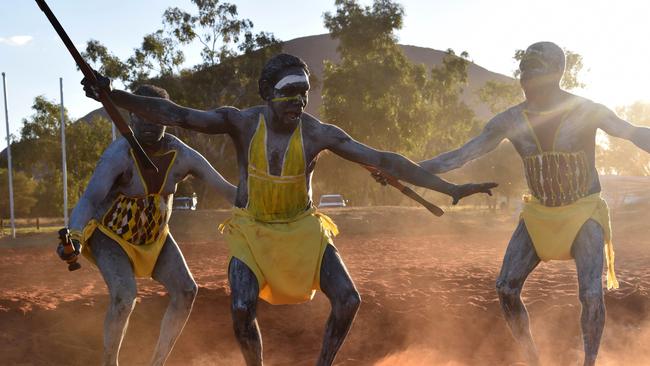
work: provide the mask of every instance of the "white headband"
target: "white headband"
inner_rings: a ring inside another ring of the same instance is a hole
[[[279,81],[277,83],[274,88],[278,90],[283,88],[284,86],[288,84],[299,83],[308,83],[308,80],[304,74],[302,75],[290,75],[286,76]]]

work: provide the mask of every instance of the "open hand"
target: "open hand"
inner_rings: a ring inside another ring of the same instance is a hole
[[[85,78],[82,79],[81,83],[84,87],[85,92],[87,97],[91,98],[97,101],[100,101],[99,94],[100,96],[100,90],[104,90],[110,94],[111,88],[111,80],[98,72],[93,70],[97,79],[97,83],[92,82],[92,81]]]
[[[492,196],[491,189],[497,187],[499,184],[491,182],[489,183],[472,184],[474,183],[458,185],[454,191],[452,196],[453,200],[452,204],[455,205],[463,198],[477,193],[485,193]]]

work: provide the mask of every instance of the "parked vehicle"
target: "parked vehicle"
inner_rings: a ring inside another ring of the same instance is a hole
[[[198,201],[197,195],[195,193],[189,197],[185,196],[175,197],[173,201],[173,210],[196,210],[197,205]]]
[[[326,194],[320,196],[320,200],[318,206],[319,208],[328,207],[346,207],[348,202],[341,194]]]

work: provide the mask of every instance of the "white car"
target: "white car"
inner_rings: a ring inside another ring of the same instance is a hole
[[[190,197],[175,197],[173,201],[173,210],[196,210],[197,205],[198,201],[196,194],[194,194]]]
[[[347,202],[341,194],[326,194],[320,196],[320,200],[318,206],[319,208],[328,207],[347,207]]]

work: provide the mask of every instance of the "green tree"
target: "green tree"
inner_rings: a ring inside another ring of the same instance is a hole
[[[432,125],[432,130],[427,147],[426,156],[432,156],[448,150],[458,145],[458,143],[465,140],[478,132],[479,124],[472,109],[460,99],[468,80],[467,68],[469,64],[467,52],[462,52],[459,58],[452,49],[448,49],[442,65],[431,68],[431,79],[427,82],[426,95],[427,100],[435,106],[433,119],[426,122]]]
[[[410,156],[421,156],[441,151],[466,137],[475,127],[474,113],[459,99],[467,80],[467,54],[463,53],[459,58],[450,50],[441,66],[433,68],[429,73],[423,65],[410,63],[398,45],[395,31],[402,27],[404,11],[400,5],[390,0],[375,0],[371,6],[363,6],[353,0],[337,0],[336,12],[324,14],[325,24],[332,37],[339,40],[338,52],[341,58],[339,63],[326,62],[323,77],[323,103],[321,111],[325,121],[341,127],[357,140],[385,150],[395,151]],[[403,203],[399,194],[376,185],[362,169],[325,155],[321,163],[327,172],[316,189],[345,192],[356,204],[381,203]],[[339,179],[343,175],[352,177],[344,182]]]
[[[88,41],[85,55],[99,71],[114,79],[119,80],[133,90],[141,83],[150,83],[165,88],[177,103],[199,109],[209,109],[224,105],[243,107],[259,104],[257,79],[264,63],[273,55],[281,51],[281,42],[268,32],[253,32],[253,23],[247,19],[240,19],[235,5],[214,0],[193,0],[194,8],[192,12],[176,8],[168,8],[163,15],[162,29],[146,36],[141,47],[135,50],[132,56],[123,61],[111,54],[107,48],[96,41]],[[227,136],[201,134],[178,128],[170,128],[169,132],[174,134],[199,151],[230,181],[236,182],[237,173],[234,147]],[[199,193],[201,207],[218,207],[223,205],[223,200],[208,191],[208,187],[201,182],[190,179],[178,186],[181,194]],[[182,47],[196,42],[202,46],[202,63],[182,70],[180,65],[184,59]]]
[[[70,123],[66,130],[66,142],[68,181],[68,195],[69,209],[73,208],[84,191],[91,177],[97,163],[101,155],[111,142],[111,122],[106,119],[98,117],[91,121],[78,121],[74,123]]]
[[[113,80],[120,80],[124,82],[129,79],[129,72],[128,65],[113,54],[100,41],[91,39],[86,44],[86,48],[82,55],[87,62],[94,63],[96,68],[100,73]]]
[[[59,104],[48,100],[42,96],[37,96],[34,100],[32,107],[34,113],[29,117],[22,120],[23,124],[20,134],[20,139],[13,148],[15,158],[14,163],[16,170],[27,172],[29,175],[39,180],[56,168],[60,168],[61,163],[60,134],[60,119],[61,117]],[[68,126],[70,122],[67,111],[63,111]]]
[[[408,154],[421,153],[429,135],[430,124],[420,122],[431,121],[434,115],[430,104],[425,97],[427,78],[424,66],[411,64],[399,48],[394,31],[402,27],[404,9],[393,1],[374,1],[372,6],[362,6],[353,0],[336,0],[336,13],[324,13],[325,24],[332,37],[339,40],[338,52],[341,57],[340,63],[326,62],[324,67],[321,113],[325,120],[346,130],[353,138],[376,147]],[[321,188],[345,192],[355,204],[376,202],[385,190],[375,184],[369,177],[366,171],[325,154],[321,162],[322,170],[328,175],[317,177]],[[396,196],[383,195],[384,202],[397,203]],[[351,180],[341,181],[339,176],[349,176]]]
[[[35,193],[38,184],[24,172],[16,171],[12,174],[13,180],[14,204],[14,213],[16,217],[25,217],[29,215],[37,200]],[[0,199],[0,217],[5,218],[10,218],[9,190],[8,187],[8,176],[7,169],[0,169],[0,194],[2,195]]]
[[[523,93],[517,81],[509,82],[504,82],[492,80],[488,80],[481,88],[477,90],[478,99],[483,103],[487,105],[490,111],[494,114],[504,111],[510,107],[521,103],[524,99]]]
[[[394,31],[402,27],[403,7],[390,1],[375,1],[372,6],[363,7],[353,0],[338,0],[336,14],[325,13],[325,24],[333,37],[339,39],[338,51],[341,57],[340,63],[326,62],[323,79],[323,97],[322,114],[328,122],[338,125],[360,141],[389,150],[405,153],[421,153],[431,133],[432,125],[428,122],[433,120],[434,110],[425,93],[427,82],[426,71],[423,66],[410,63],[397,44]]]
[[[35,188],[31,194],[37,201],[31,209],[31,214],[39,216],[61,216],[63,202],[61,134],[60,127],[60,105],[41,96],[35,98],[32,108],[35,112],[30,117],[23,120],[20,140],[12,145],[13,160],[16,171],[22,172],[36,184]],[[101,154],[111,141],[111,130],[110,123],[102,118],[91,122],[82,121],[78,122],[69,120],[67,110],[64,110],[66,125],[66,143],[68,178],[68,201],[71,209],[83,192],[88,181]]]
[[[202,46],[201,54],[203,61],[203,66],[214,66],[223,60],[236,54],[230,44],[238,44],[243,33],[246,37],[252,35],[251,30],[254,24],[249,19],[237,19],[238,14],[236,5],[229,3],[221,3],[217,0],[192,0],[196,7],[197,12],[192,14],[177,7],[167,9],[163,16],[164,25],[180,44],[189,44],[197,40]]]
[[[603,134],[598,135],[603,137],[596,152],[596,157],[598,165],[599,171],[605,174],[612,174],[632,176],[650,176],[650,158],[647,153],[639,148],[629,141]],[[620,107],[616,109],[617,115],[626,120],[638,125],[650,127],[650,103],[646,102],[638,101],[629,105]]]
[[[193,13],[176,7],[167,8],[162,17],[162,28],[144,36],[140,47],[135,49],[133,55],[122,61],[97,40],[88,41],[83,56],[93,64],[102,73],[110,78],[122,81],[128,87],[155,78],[175,77],[190,72],[181,68],[186,59],[182,46],[198,43],[201,47],[202,63],[191,67],[195,70],[202,70],[219,64],[242,53],[248,53],[267,46],[280,43],[270,33],[262,32],[254,34],[252,20],[239,18],[236,5],[215,0],[191,0],[195,8]]]

